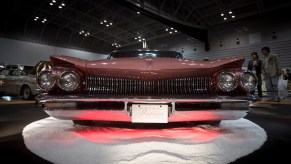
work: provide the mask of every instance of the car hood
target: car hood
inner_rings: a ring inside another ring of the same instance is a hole
[[[243,57],[230,57],[219,59],[207,61],[197,60],[177,59],[173,58],[116,58],[112,59],[96,60],[90,61],[67,56],[59,55],[51,56],[51,60],[54,66],[61,64],[68,64],[73,65],[82,72],[88,75],[93,76],[113,76],[124,77],[151,78],[164,78],[169,77],[173,78],[173,76],[178,77],[204,76],[208,76],[218,71],[230,68],[241,68],[245,60]]]

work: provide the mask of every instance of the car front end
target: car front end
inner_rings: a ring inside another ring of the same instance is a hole
[[[37,80],[40,87],[44,92],[37,96],[37,101],[50,116],[60,119],[71,120],[112,121],[116,121],[138,123],[160,123],[177,122],[200,121],[215,121],[239,119],[247,115],[250,110],[249,103],[260,99],[249,92],[256,88],[257,82],[257,77],[251,72],[242,70],[241,66],[244,61],[243,58],[234,57],[221,60],[205,61],[199,61],[171,58],[117,58],[94,61],[89,61],[68,57],[55,55],[51,59],[54,64],[52,69],[46,70],[40,73]]]

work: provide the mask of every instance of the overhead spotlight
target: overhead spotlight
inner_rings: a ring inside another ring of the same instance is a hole
[[[143,38],[142,40],[144,41],[146,39]]]
[[[104,24],[107,28],[108,27],[113,25],[113,22],[105,19],[99,23],[102,25]]]
[[[138,36],[138,38],[141,38],[141,36]]]
[[[78,33],[81,35],[87,36],[86,37],[90,35],[90,32],[83,30],[82,30]]]
[[[137,38],[138,37],[133,38],[136,40]]]
[[[227,20],[226,16],[225,18],[224,16],[224,20]]]
[[[48,20],[46,18],[43,18],[42,23],[44,23]]]
[[[138,14],[140,14],[139,10],[137,13]]]
[[[139,39],[140,42],[143,40]]]
[[[232,18],[235,18],[234,14],[233,16],[232,14]]]
[[[59,9],[63,9],[61,8],[65,7],[65,3],[63,2],[57,2],[56,0],[52,0],[49,4],[51,6],[53,6],[55,3],[56,5]]]
[[[117,48],[120,47],[121,47],[121,45],[116,43],[117,42],[113,43],[112,42],[112,46]]]
[[[175,32],[176,34],[178,31],[172,27],[170,28],[166,28],[165,31],[169,32],[171,34]]]
[[[229,11],[229,14],[232,14],[232,11]]]
[[[221,13],[221,16],[224,16],[224,13]]]

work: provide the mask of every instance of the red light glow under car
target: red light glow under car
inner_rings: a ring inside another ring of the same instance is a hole
[[[179,140],[183,139],[183,140],[197,143],[201,143],[211,141],[228,132],[223,130],[218,127],[212,127],[208,125],[200,125],[202,126],[180,127],[176,128],[156,129],[151,129],[137,128],[139,129],[131,128],[107,127],[85,127],[81,126],[82,128],[73,131],[83,138],[91,142],[102,143],[119,143],[126,142],[130,139],[130,142],[139,142],[160,141],[164,141],[169,142],[169,140]]]

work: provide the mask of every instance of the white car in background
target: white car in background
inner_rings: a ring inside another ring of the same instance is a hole
[[[40,89],[38,86],[36,81],[36,77],[40,71],[50,68],[51,68],[51,65],[49,61],[39,61],[35,66],[31,65],[17,64],[12,64],[6,65],[4,69],[0,71],[0,95],[8,94],[11,95],[21,96],[26,100],[31,100],[42,91]]]

